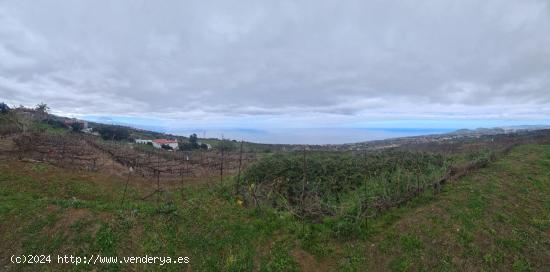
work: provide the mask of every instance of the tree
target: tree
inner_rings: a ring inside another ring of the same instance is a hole
[[[196,149],[199,148],[198,139],[198,138],[197,134],[193,133],[194,134],[191,134],[189,138],[189,142],[191,146],[192,149]]]
[[[180,142],[179,145],[179,149],[182,150],[192,150],[201,148],[201,145],[199,145],[198,138],[197,134],[194,133],[189,136],[189,141],[187,142]]]
[[[73,122],[70,126],[73,132],[80,132],[83,128],[83,124],[79,122]]]
[[[4,103],[0,103],[0,113],[4,114],[9,112],[10,110],[9,106],[8,105]]]
[[[35,109],[39,114],[41,118],[45,118],[47,115],[47,113],[50,108],[46,104],[42,102],[43,103],[38,104]]]
[[[35,106],[37,107],[34,109],[42,113],[48,113],[46,112],[50,109],[46,103],[41,103]]]
[[[128,139],[130,135],[128,129],[118,126],[102,126],[97,129],[97,131],[101,136],[103,139],[108,140],[124,140]]]

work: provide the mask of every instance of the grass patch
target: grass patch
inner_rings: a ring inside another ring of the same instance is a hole
[[[404,271],[469,271],[473,270],[504,271],[542,271],[549,260],[550,196],[550,146],[527,145],[517,147],[509,155],[486,168],[472,173],[457,181],[446,185],[441,193],[435,194],[429,190],[411,201],[360,224],[348,221],[343,216],[316,222],[300,221],[289,212],[276,210],[265,206],[246,208],[237,204],[231,193],[234,184],[195,185],[167,192],[158,206],[154,200],[142,201],[137,198],[141,189],[132,183],[125,204],[121,205],[119,194],[124,183],[119,180],[104,180],[43,164],[29,164],[13,161],[0,162],[0,222],[11,222],[0,226],[0,241],[4,246],[4,252],[36,254],[42,252],[60,252],[85,255],[100,254],[107,256],[190,256],[190,264],[176,266],[136,265],[81,266],[77,267],[47,266],[52,271],[69,269],[111,271],[178,271],[190,269],[197,271],[298,271],[305,265],[320,271],[377,271],[381,270]],[[5,271],[36,270],[45,267],[7,265]],[[296,250],[304,251],[300,259],[293,254]],[[0,256],[3,265],[6,256]]]

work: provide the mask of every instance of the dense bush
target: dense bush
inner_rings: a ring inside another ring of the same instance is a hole
[[[130,135],[128,129],[120,126],[101,126],[95,129],[101,136],[104,140],[128,140]]]
[[[399,201],[402,196],[413,194],[419,190],[431,185],[434,181],[443,176],[447,169],[447,161],[443,156],[399,151],[384,151],[386,152],[363,154],[316,152],[305,154],[300,152],[274,155],[266,158],[254,164],[245,171],[242,179],[239,183],[239,194],[250,203],[272,206],[279,209],[289,210],[297,215],[312,218],[320,218],[326,215],[360,218],[367,215],[367,206],[375,206],[381,203],[390,203]]]
[[[179,142],[179,148],[180,150],[189,151],[199,149],[207,150],[208,148],[209,147],[205,144],[198,141],[198,137],[197,134],[194,133],[190,135],[189,138],[188,142]]]
[[[71,124],[70,123],[71,130],[74,132],[79,132],[84,128],[82,123],[76,122]]]
[[[54,128],[65,128],[67,127],[64,122],[60,121],[61,120],[51,119],[47,119],[43,121],[43,122],[49,125]]]
[[[178,145],[180,150],[189,151],[196,149],[198,147],[195,147],[191,144],[187,142],[179,142]]]
[[[229,151],[233,151],[237,150],[237,142],[234,140],[229,140],[225,139],[219,142],[218,142],[215,148],[219,150]]]
[[[6,113],[0,114],[0,135],[8,135],[20,132],[27,126],[29,122],[24,122],[23,118],[19,118],[14,112],[8,112]]]

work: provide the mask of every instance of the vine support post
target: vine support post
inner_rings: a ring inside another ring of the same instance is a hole
[[[366,148],[363,152],[363,157],[365,172],[364,187],[365,215],[365,226],[367,233],[368,231],[368,190],[367,188],[368,178],[370,175],[369,170],[368,172],[367,153]]]
[[[302,213],[305,214],[304,212],[305,208],[305,192],[307,180],[307,159],[306,148],[304,145],[303,154],[303,179],[302,183],[301,202]],[[305,230],[305,220],[306,219],[302,218],[302,232],[306,231]]]
[[[160,154],[157,154],[157,170],[156,168],[157,175],[157,207],[160,201]]]
[[[63,165],[65,161],[65,153],[66,143],[65,139],[62,138],[62,146],[61,159],[61,163],[59,163]]]
[[[221,148],[221,152],[220,169],[220,186],[223,182],[223,175],[224,157],[224,138],[222,133],[220,148]]]
[[[185,152],[182,152],[182,160],[184,160],[184,164],[182,169],[180,171],[180,179],[181,195],[183,201],[183,189],[184,181],[183,183],[184,178],[184,174],[188,174],[188,169],[189,159]]]
[[[243,146],[243,141],[242,139],[240,145],[239,158],[238,173],[237,177],[236,190],[236,195],[237,193],[238,195],[241,184],[241,170],[242,164]]]
[[[305,190],[307,181],[306,167],[307,169],[306,154],[306,148],[304,145],[303,154],[303,177],[302,186],[301,199],[302,209],[304,209],[305,194]]]
[[[131,168],[130,166],[128,173],[127,179],[124,189],[122,198],[121,203],[121,210],[122,208],[122,207],[124,203],[126,194],[130,179],[131,173],[133,170],[132,166]]]
[[[417,196],[420,195],[421,190],[420,185],[420,174],[418,163],[416,166],[416,176],[417,184],[416,188],[417,186],[416,194]]]

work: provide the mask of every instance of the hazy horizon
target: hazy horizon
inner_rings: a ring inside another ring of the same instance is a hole
[[[129,118],[86,116],[82,119],[89,121],[110,124],[128,126],[141,129],[181,136],[188,136],[194,133],[200,138],[223,138],[234,140],[242,140],[250,142],[272,144],[344,144],[403,137],[449,133],[461,129],[469,129],[522,126],[544,126],[548,124],[535,121],[531,122],[511,121],[485,121],[477,123],[465,122],[426,122],[419,126],[419,121],[399,122],[372,123],[368,126],[362,127],[337,126],[331,127],[264,127],[260,128],[250,127],[234,127],[230,126],[208,127],[195,126],[191,127],[180,127],[176,121],[168,122],[145,118]]]

